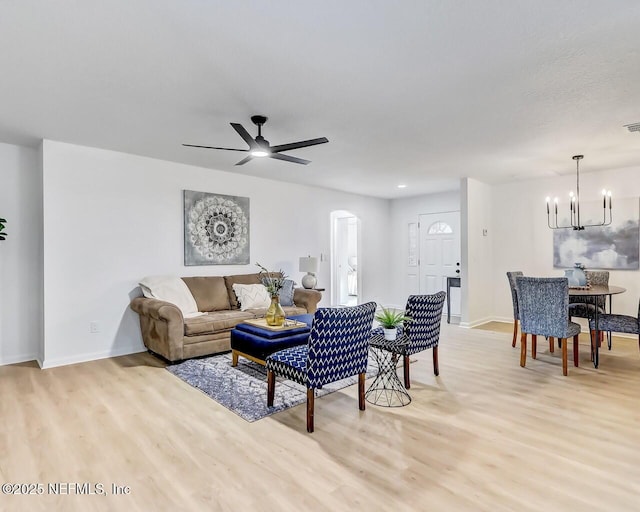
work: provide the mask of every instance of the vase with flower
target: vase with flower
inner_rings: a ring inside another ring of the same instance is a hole
[[[270,272],[263,266],[258,263],[255,264],[261,269],[260,271],[261,281],[267,290],[271,298],[271,303],[266,313],[265,318],[267,325],[279,327],[283,325],[285,320],[285,313],[279,301],[279,292],[283,287],[287,277],[281,269],[279,272]]]

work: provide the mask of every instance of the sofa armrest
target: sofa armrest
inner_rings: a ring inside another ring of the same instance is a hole
[[[130,305],[131,309],[140,315],[145,315],[157,320],[172,321],[178,322],[182,327],[184,324],[184,319],[181,310],[174,304],[156,299],[143,297],[137,297],[132,300]]]
[[[161,300],[142,297],[136,297],[131,301],[130,306],[132,310],[139,314],[142,338],[145,345],[148,349],[162,356],[170,361],[175,361],[183,359],[184,318],[180,309],[173,304]]]
[[[304,307],[307,311],[308,314],[312,314],[316,312],[317,308],[317,305],[321,299],[322,295],[319,291],[311,289],[299,288],[295,288],[293,300],[295,305],[299,307]]]

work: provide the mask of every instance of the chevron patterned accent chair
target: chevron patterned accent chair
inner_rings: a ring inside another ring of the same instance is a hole
[[[438,355],[438,347],[443,307],[446,296],[444,290],[431,295],[411,295],[408,299],[405,310],[405,316],[412,318],[399,333],[398,339],[406,342],[402,351],[403,359],[404,381],[405,388],[410,389],[410,360],[409,356],[415,353],[429,349],[433,349],[433,359],[434,375],[439,376]],[[381,332],[381,328],[376,328],[374,332]]]
[[[610,314],[600,314],[598,320],[598,328],[600,332],[605,331],[632,334],[637,334],[639,337],[639,350],[640,348],[640,303],[639,301],[638,310],[638,317],[636,318],[628,315]],[[592,333],[592,344],[595,343],[594,337],[595,325],[595,319],[590,319],[590,329]]]
[[[266,360],[267,378],[267,405],[273,406],[275,390],[275,376],[281,375],[307,387],[307,431],[311,433],[314,429],[314,391],[326,384],[358,374],[359,410],[365,410],[364,388],[368,359],[369,341],[376,305],[375,301],[356,306],[344,308],[321,308],[316,311],[311,329],[308,344],[285,349],[268,356]]]
[[[512,271],[506,273],[508,278],[511,293],[513,309],[514,319],[514,327],[512,343],[512,347],[516,346],[519,319],[518,302],[517,295],[516,278],[525,275],[520,271]]]
[[[569,321],[569,290],[567,278],[552,278],[516,277],[518,304],[521,326],[521,352],[520,365],[525,368],[526,362],[526,356],[527,334],[532,335],[532,358],[536,359],[536,344],[538,335],[559,339],[562,350],[562,357],[563,375],[567,376],[567,339],[573,336],[573,344],[574,366],[579,366],[578,339],[580,331],[580,325]]]

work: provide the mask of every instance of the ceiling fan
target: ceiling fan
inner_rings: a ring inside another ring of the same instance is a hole
[[[240,123],[229,123],[248,145],[250,149],[240,149],[206,146],[190,144],[183,144],[183,146],[209,149],[249,152],[250,154],[234,165],[243,165],[255,157],[268,157],[276,159],[306,165],[311,161],[283,154],[281,152],[296,149],[320,144],[327,143],[328,139],[324,137],[274,146],[270,146],[269,141],[264,138],[261,133],[261,128],[266,122],[268,118],[261,115],[255,115],[251,117],[252,122],[258,127],[258,134],[254,139]]]

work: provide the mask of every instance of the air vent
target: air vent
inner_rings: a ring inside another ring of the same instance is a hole
[[[634,123],[633,124],[623,125],[631,132],[640,132],[640,123]]]

